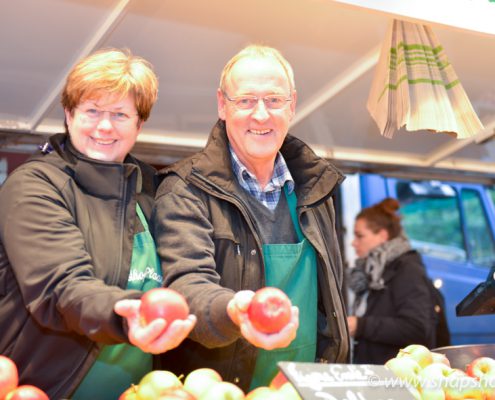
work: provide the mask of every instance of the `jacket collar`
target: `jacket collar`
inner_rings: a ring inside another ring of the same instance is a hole
[[[140,193],[143,186],[154,186],[149,182],[143,182],[143,175],[141,172],[140,164],[135,158],[130,155],[127,156],[123,163],[111,162],[105,162],[89,158],[76,150],[67,134],[58,134],[50,137],[49,142],[51,146],[51,150],[56,153],[66,163],[63,167],[66,172],[70,174],[80,187],[84,188],[89,194],[96,195],[100,197],[119,198],[122,196],[122,185],[131,175],[136,174],[136,192]]]
[[[331,194],[335,187],[343,181],[344,177],[339,170],[327,161],[317,156],[310,147],[297,138],[288,134],[280,150],[294,179],[299,205],[310,205],[325,199]],[[216,185],[229,192],[236,192],[235,177],[232,170],[227,136],[224,121],[218,120],[212,130],[205,148],[192,158],[193,172],[203,176]]]

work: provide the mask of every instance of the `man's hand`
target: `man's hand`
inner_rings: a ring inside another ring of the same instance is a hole
[[[349,316],[348,315],[347,320],[349,331],[350,336],[353,337],[355,336],[357,328],[357,317],[355,316]]]
[[[249,320],[247,312],[250,303],[254,295],[254,291],[239,291],[234,296],[227,306],[227,313],[234,323],[239,326],[242,334],[249,342],[255,346],[268,350],[287,347],[295,338],[299,324],[298,314],[299,314],[298,308],[294,306],[291,307],[291,321],[279,332],[272,334],[263,333],[255,329]]]
[[[128,326],[128,335],[130,343],[139,348],[145,352],[155,354],[163,353],[176,347],[187,337],[193,328],[196,322],[196,317],[190,314],[186,320],[175,320],[167,327],[167,320],[160,318],[156,319],[146,325],[141,325],[139,310],[141,300],[119,300],[114,307],[114,311],[119,315],[126,318]]]

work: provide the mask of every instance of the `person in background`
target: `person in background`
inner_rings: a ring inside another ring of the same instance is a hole
[[[295,113],[296,93],[292,68],[278,50],[267,46],[251,45],[239,52],[224,67],[217,92],[218,121],[211,132],[208,143],[202,151],[163,171],[164,179],[158,190],[152,219],[153,229],[164,273],[165,284],[184,295],[198,321],[190,336],[177,348],[159,357],[175,372],[183,374],[200,367],[214,368],[227,380],[235,383],[245,390],[269,383],[277,371],[277,360],[344,362],[348,360],[348,335],[342,294],[343,268],[335,230],[335,213],[331,194],[343,179],[342,174],[327,161],[316,156],[312,150],[300,140],[288,134],[289,125]],[[265,286],[275,286],[287,293],[293,304],[292,320],[280,333],[268,334],[256,330],[249,321],[247,310],[255,290]]]
[[[162,285],[163,281],[155,246],[148,227],[156,186],[155,170],[129,154],[157,98],[158,82],[149,62],[125,50],[105,49],[88,56],[77,63],[68,75],[62,95],[62,103],[65,113],[66,133],[53,135],[38,153],[10,175],[0,191],[0,353],[12,359],[19,369],[20,383],[36,385],[54,399],[115,399],[128,387],[152,369],[152,356],[179,345],[193,327],[196,317],[174,322],[167,328],[166,320],[160,319],[141,327],[138,312],[142,292]]]
[[[413,250],[403,232],[400,219],[396,212],[399,208],[399,203],[394,198],[387,198],[379,203],[360,211],[355,220],[353,246],[358,257],[355,267],[351,269],[348,278],[350,312],[348,318],[348,323],[351,335],[354,339],[353,362],[359,364],[383,364],[389,359],[395,357],[400,349],[410,344],[420,344],[430,347],[434,346],[435,328],[434,306],[424,265],[419,254]]]

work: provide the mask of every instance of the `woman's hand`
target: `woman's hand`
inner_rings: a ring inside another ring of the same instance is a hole
[[[239,326],[242,334],[249,342],[255,346],[268,350],[287,347],[296,337],[299,321],[298,316],[299,312],[296,306],[291,306],[291,320],[280,332],[269,334],[261,332],[253,327],[249,319],[247,312],[251,301],[254,295],[254,291],[241,291],[236,293],[227,306],[227,313],[235,324]]]
[[[126,318],[128,326],[128,336],[130,343],[139,348],[145,352],[155,354],[163,353],[176,347],[187,337],[193,328],[196,322],[196,317],[190,314],[186,320],[174,320],[169,326],[165,319],[159,318],[152,321],[146,325],[142,325],[139,311],[141,300],[119,300],[114,307],[114,311],[119,315]]]

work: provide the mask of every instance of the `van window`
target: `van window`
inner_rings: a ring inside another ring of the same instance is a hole
[[[431,181],[419,182],[399,181],[396,188],[397,196],[401,205],[402,225],[413,246],[423,254],[448,260],[461,262],[467,260],[461,225],[460,211],[455,190],[452,186]]]
[[[487,218],[482,206],[482,200],[478,191],[467,189],[461,190],[461,200],[463,205],[466,224],[466,231],[467,241],[472,261],[477,264],[491,266],[495,258],[495,247]]]

